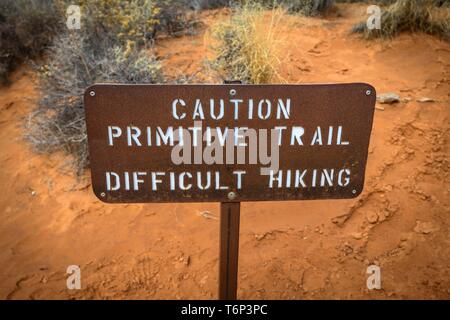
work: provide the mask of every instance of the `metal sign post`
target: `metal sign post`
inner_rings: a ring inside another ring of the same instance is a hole
[[[240,216],[240,202],[222,202],[220,208],[220,242],[219,265],[219,300],[235,300],[237,295],[238,256],[239,250],[239,238]]]
[[[239,255],[239,241],[240,219],[240,202],[235,203],[231,202],[221,202],[220,209],[220,240],[219,253],[219,291],[218,295],[220,300],[236,300],[237,296],[238,261]],[[225,80],[223,84],[242,84],[241,80],[235,80],[229,81]],[[234,198],[235,194],[231,191],[228,195],[229,198]]]

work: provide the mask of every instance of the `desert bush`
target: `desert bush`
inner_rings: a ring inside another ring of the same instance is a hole
[[[388,5],[393,3],[397,0],[335,0],[335,2],[340,3],[364,3],[380,5]]]
[[[217,71],[224,80],[239,80],[245,83],[259,84],[269,83],[277,78],[277,67],[280,62],[276,49],[279,42],[274,35],[274,28],[278,22],[282,13],[280,9],[272,11],[271,16],[267,18],[262,6],[253,3],[234,8],[234,10],[229,20],[220,23],[213,28],[213,38],[215,42],[213,46],[216,56],[214,60],[210,61],[212,68]]]
[[[289,12],[298,12],[304,15],[309,16],[313,16],[326,11],[333,5],[334,0],[284,0],[283,3],[286,7]]]
[[[87,138],[86,134],[83,95],[85,89],[92,84],[98,82],[145,83],[160,83],[164,80],[160,64],[153,55],[145,50],[134,50],[128,53],[125,48],[111,43],[110,47],[98,48],[96,43],[91,41],[77,33],[65,33],[57,37],[54,45],[49,49],[49,63],[38,68],[39,86],[42,96],[37,109],[29,118],[27,122],[27,138],[38,152],[52,152],[60,150],[64,150],[74,155],[76,167],[80,174],[88,163]]]
[[[211,9],[229,6],[233,4],[237,0],[184,0],[184,1],[191,9],[196,10]]]
[[[334,0],[256,0],[248,0],[250,1],[257,2],[269,8],[281,7],[291,13],[299,13],[308,16],[313,16],[324,12],[330,8],[333,4]]]
[[[82,0],[78,2],[81,8],[81,30],[65,30],[58,36],[46,54],[48,63],[36,67],[39,77],[38,85],[42,94],[37,109],[27,120],[27,138],[38,151],[47,153],[63,150],[73,155],[78,173],[81,173],[88,164],[88,154],[83,95],[86,87],[99,82],[122,83],[161,83],[165,81],[161,66],[150,50],[157,33],[165,32],[170,35],[176,35],[193,26],[191,18],[187,14],[188,8],[173,0],[133,0],[129,1],[113,0],[101,0],[95,1]],[[72,2],[69,0],[55,0],[63,17],[65,9]],[[185,82],[190,80],[186,78],[179,81]]]
[[[188,33],[192,33],[200,24],[195,15],[184,1],[176,0],[133,0],[129,1],[115,0],[99,0],[94,2],[87,0],[81,0],[79,2],[83,16],[82,30],[88,33],[97,32],[103,33],[103,37],[112,38],[132,47],[149,46],[158,34],[166,34],[170,36],[176,36]],[[73,1],[69,0],[56,0],[61,3],[61,7],[66,7]]]
[[[241,5],[259,5],[269,9],[281,7],[291,13],[300,13],[309,16],[316,15],[325,11],[331,7],[334,1],[335,0],[178,0],[181,1],[185,1],[193,9],[197,10],[224,7],[224,6],[233,7]]]
[[[389,5],[394,3],[398,0],[335,0],[335,2],[340,3],[365,3],[381,5]],[[450,0],[432,0],[433,3],[437,6],[450,6]]]
[[[99,0],[97,1],[81,0],[78,3],[81,9],[81,29],[79,32],[85,34],[85,41],[93,41],[91,39],[115,43],[131,47],[139,47],[146,46],[154,36],[159,21],[156,16],[161,11],[155,0],[134,0],[130,1],[112,0]],[[73,2],[70,0],[56,0],[60,9],[62,15],[64,15],[64,10]]]
[[[157,0],[158,12],[156,16],[158,23],[155,29],[154,37],[156,37],[156,32],[161,32],[171,36],[180,36],[186,34],[192,34],[203,25],[196,17],[196,11],[206,8],[207,3],[203,3],[201,7],[196,7],[196,3],[188,0]]]
[[[143,46],[149,46],[158,33],[163,33],[173,36],[193,32],[201,25],[190,11],[186,2],[175,0],[134,0],[130,1],[114,0],[101,0],[95,1],[81,0],[76,3],[81,6],[82,18],[82,33],[101,42],[120,42],[130,50]],[[51,43],[54,36],[65,28],[65,20],[66,8],[74,2],[70,0],[0,0],[0,83],[6,83],[10,72],[26,59],[38,57]]]
[[[392,37],[403,31],[416,32],[420,31],[426,33],[440,36],[447,40],[450,40],[450,15],[448,9],[438,9],[437,5],[444,5],[434,0],[398,0],[383,12],[381,18],[381,29],[376,29],[370,30],[366,27],[366,23],[362,22],[354,26],[352,31],[355,32],[363,33],[366,38],[383,37]]]
[[[34,58],[43,52],[47,46],[51,43],[53,37],[62,26],[55,7],[51,0],[36,0],[32,1],[22,0],[1,0],[0,6],[0,82],[6,83],[10,72],[14,70],[21,62],[28,58]]]

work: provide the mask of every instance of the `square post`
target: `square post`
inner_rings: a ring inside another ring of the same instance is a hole
[[[240,208],[240,202],[222,202],[220,212],[220,242],[219,265],[219,300],[236,300],[237,294],[238,257],[239,247]]]

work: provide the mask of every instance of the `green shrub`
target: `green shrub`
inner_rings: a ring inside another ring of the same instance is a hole
[[[36,59],[51,43],[53,38],[65,28],[66,10],[69,5],[74,4],[81,5],[81,32],[88,38],[92,37],[102,42],[117,42],[127,47],[129,51],[142,46],[150,46],[157,34],[167,34],[171,36],[176,36],[186,33],[192,33],[201,25],[190,11],[188,1],[168,0],[133,0],[129,1],[115,0],[99,0],[95,1],[81,0],[74,2],[70,0],[0,0],[0,83],[7,83],[9,73],[26,59]]]
[[[79,4],[81,8],[82,16],[82,28],[81,32],[85,34],[89,37],[107,37],[109,41],[114,41],[124,45],[142,46],[147,44],[147,41],[153,38],[156,31],[156,27],[159,23],[156,15],[161,11],[155,0],[134,0],[130,1],[114,0],[99,0],[97,1],[81,0]],[[66,7],[73,2],[70,0],[60,0]]]
[[[309,16],[313,16],[326,11],[333,5],[334,0],[284,0],[283,3],[287,8],[288,12],[298,12],[304,15]]]
[[[170,35],[177,35],[195,26],[193,18],[189,17],[187,7],[179,5],[176,0],[101,0],[95,1],[82,0],[78,2],[81,8],[81,30],[65,30],[58,35],[47,53],[47,63],[36,67],[39,77],[39,88],[42,94],[37,110],[27,120],[27,138],[38,152],[50,152],[63,150],[73,155],[79,174],[88,164],[88,154],[83,97],[84,90],[90,85],[100,82],[123,83],[160,83],[165,82],[161,66],[152,53],[151,49],[158,32]],[[63,18],[65,8],[71,4],[72,0],[55,0]],[[188,81],[181,78],[181,82]]]
[[[189,0],[157,0],[159,10],[156,16],[158,23],[155,30],[171,36],[180,36],[186,34],[192,34],[203,25],[196,17],[195,10],[197,9]],[[156,38],[156,32],[154,36]]]
[[[82,13],[82,32],[89,33],[87,34],[101,32],[103,37],[108,37],[121,42],[122,44],[133,47],[148,46],[155,39],[158,34],[166,34],[170,36],[178,36],[187,33],[192,33],[199,24],[195,15],[191,13],[188,7],[183,1],[175,0],[98,0],[94,2],[87,0],[80,0],[79,3]],[[61,7],[66,7],[73,2],[70,0],[56,0],[61,2]]]
[[[437,7],[438,3],[434,0],[398,0],[382,12],[381,21],[381,29],[376,29],[370,30],[366,27],[366,23],[362,22],[354,26],[352,30],[354,32],[363,33],[366,38],[382,37],[389,38],[394,36],[401,32],[423,32],[440,36],[447,40],[450,40],[450,17],[448,9],[443,8],[439,10]],[[444,3],[438,4],[443,5]]]
[[[184,0],[184,3],[192,9],[195,10],[211,9],[229,6],[229,5],[235,1],[232,0]]]
[[[330,8],[333,4],[334,0],[248,0],[249,2],[253,2],[261,4],[269,8],[282,7],[286,10],[291,13],[299,13],[308,16],[313,16],[324,12]]]
[[[100,48],[93,42],[77,33],[64,33],[55,40],[55,44],[49,50],[48,64],[38,67],[39,81],[39,86],[42,96],[37,109],[30,117],[27,122],[27,138],[38,152],[49,152],[64,150],[75,156],[75,161],[79,174],[88,163],[88,157],[83,98],[84,90],[93,83],[100,82],[139,83],[160,83],[164,81],[160,63],[148,52],[144,50],[134,50],[127,52],[125,48],[111,43],[109,47]]]
[[[20,63],[29,58],[34,58],[41,54],[51,42],[54,35],[61,29],[62,25],[57,13],[55,6],[51,0],[36,0],[32,1],[22,0],[1,0],[0,7],[0,82],[7,83],[9,73],[15,69]]]

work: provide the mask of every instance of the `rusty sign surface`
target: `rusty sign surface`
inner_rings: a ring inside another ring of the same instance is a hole
[[[98,198],[106,202],[221,202],[298,200],[352,198],[360,194],[363,188],[376,95],[375,89],[370,85],[362,83],[345,84],[287,85],[130,85],[96,84],[87,89],[84,97],[93,189]]]

